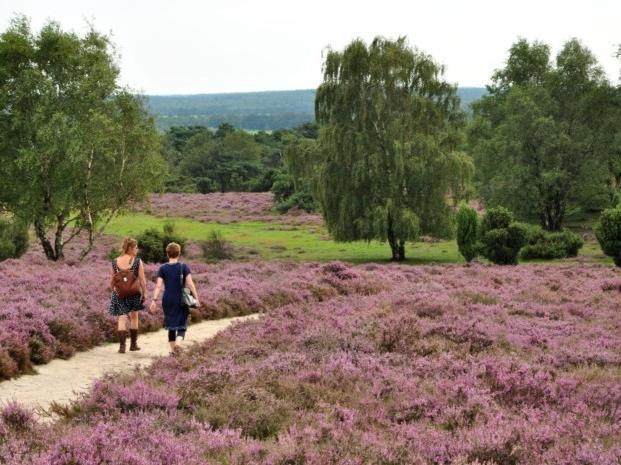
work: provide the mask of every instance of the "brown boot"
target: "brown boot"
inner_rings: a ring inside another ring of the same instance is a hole
[[[137,344],[138,333],[138,329],[130,329],[130,341],[131,339],[130,347],[129,351],[139,351],[140,349]]]
[[[121,353],[125,353],[126,351],[126,343],[127,331],[125,330],[119,330],[118,333],[119,340],[120,344],[118,352]]]

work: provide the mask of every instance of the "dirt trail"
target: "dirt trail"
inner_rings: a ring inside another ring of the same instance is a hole
[[[85,352],[78,353],[68,360],[55,359],[48,363],[37,367],[37,375],[24,375],[16,379],[0,382],[0,406],[7,402],[14,400],[34,409],[41,415],[43,410],[47,409],[52,401],[63,403],[75,398],[77,394],[88,389],[94,381],[109,372],[129,372],[135,368],[149,366],[157,357],[169,355],[169,348],[166,329],[139,335],[140,351],[121,354],[117,353],[119,343],[109,343]],[[191,325],[188,330],[184,344],[186,346],[212,337],[235,322],[257,317],[256,314],[244,317],[239,317],[205,321]]]

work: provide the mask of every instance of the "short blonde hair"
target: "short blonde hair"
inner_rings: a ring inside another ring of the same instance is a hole
[[[137,240],[131,237],[126,237],[123,242],[122,249],[123,254],[128,254],[129,251],[137,246],[138,243]]]
[[[181,246],[178,244],[174,242],[167,244],[166,251],[166,253],[169,258],[177,258],[180,256],[181,250]]]

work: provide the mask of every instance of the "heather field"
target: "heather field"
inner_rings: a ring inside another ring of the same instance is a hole
[[[206,194],[171,193],[159,194],[151,194],[148,200],[140,204],[135,204],[130,208],[134,211],[149,213],[161,217],[180,217],[193,219],[204,222],[229,223],[257,221],[293,225],[321,225],[323,222],[320,215],[307,213],[299,210],[292,210],[286,214],[282,215],[273,210],[273,194],[269,192],[228,192],[222,193],[217,192]]]
[[[336,262],[299,267],[289,264],[226,265],[221,269],[201,269],[199,280],[209,280],[209,289],[224,289],[250,310],[266,311],[261,320],[238,325],[179,357],[162,359],[148,370],[129,376],[105,378],[70,407],[56,409],[65,419],[47,427],[35,421],[30,413],[11,403],[0,413],[0,463],[23,464],[231,464],[563,464],[618,465],[621,460],[621,283],[614,268],[599,266],[381,266],[373,264],[354,266]],[[267,300],[265,289],[273,289]]]
[[[114,340],[116,328],[114,319],[107,312],[110,296],[107,286],[110,274],[110,263],[106,256],[111,247],[118,246],[117,238],[105,237],[85,263],[73,259],[79,249],[78,244],[68,250],[68,257],[64,263],[49,262],[36,247],[20,259],[0,262],[0,272],[3,277],[0,295],[3,310],[0,319],[0,380],[31,372],[37,364],[45,363],[55,357],[68,358],[76,351],[86,350],[101,343]],[[300,264],[263,262],[211,265],[190,261],[194,279],[204,295],[201,308],[193,311],[193,321],[260,312],[294,302],[322,299],[344,292],[342,284],[324,273],[318,265],[310,266]],[[151,316],[145,310],[141,317],[142,331],[158,329],[163,325],[161,316]],[[158,265],[146,265],[149,294],[153,288]],[[372,278],[365,285],[372,289],[382,284]]]

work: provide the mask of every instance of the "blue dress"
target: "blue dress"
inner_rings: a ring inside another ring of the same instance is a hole
[[[126,298],[120,298],[114,289],[111,296],[111,302],[109,308],[109,313],[114,316],[128,315],[130,311],[137,311],[145,309],[142,300],[142,294],[133,295]],[[140,258],[137,257],[133,262],[130,269],[138,279],[139,274]],[[113,273],[120,271],[115,258],[112,262]]]
[[[165,320],[165,327],[169,330],[178,330],[187,328],[189,310],[186,305],[182,305],[182,298],[181,293],[185,283],[186,278],[191,272],[187,264],[178,262],[176,263],[168,263],[161,265],[158,271],[158,277],[163,279],[165,287],[162,302]],[[183,271],[183,284],[180,276]]]

